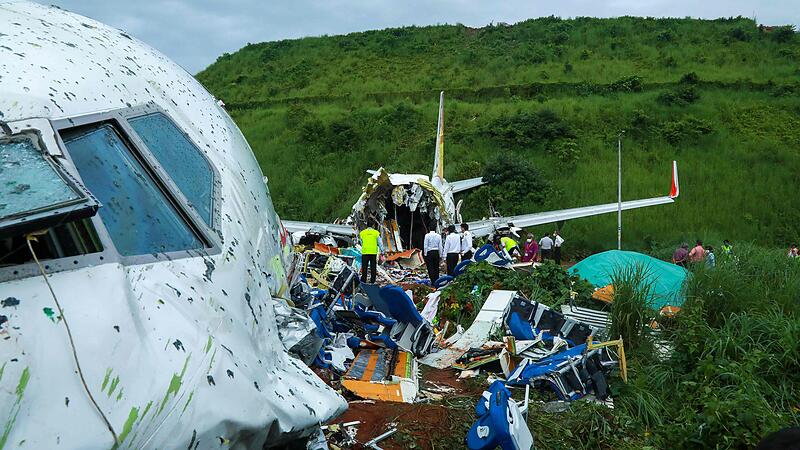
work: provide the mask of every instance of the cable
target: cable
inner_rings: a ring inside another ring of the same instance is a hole
[[[103,420],[108,429],[112,435],[114,442],[114,447],[119,446],[119,439],[113,427],[106,416],[103,412],[90,391],[84,377],[77,354],[72,334],[63,310],[51,285],[48,280],[47,275],[36,254],[32,246],[31,241],[37,241],[37,233],[31,233],[26,236],[26,241],[29,249],[45,281],[58,309],[61,320],[63,320],[68,336],[73,356],[82,385],[93,405]],[[43,234],[48,231],[38,232],[38,234]]]

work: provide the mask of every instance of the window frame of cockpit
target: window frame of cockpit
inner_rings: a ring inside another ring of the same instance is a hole
[[[58,159],[59,164],[72,176],[85,185],[60,134],[72,128],[110,123],[152,179],[158,189],[165,195],[166,199],[189,228],[203,244],[203,248],[125,256],[119,253],[113,240],[99,214],[89,218],[104,250],[97,252],[51,259],[42,261],[45,270],[50,273],[76,269],[108,263],[118,263],[124,265],[135,265],[220,254],[223,239],[221,231],[221,191],[220,172],[197,143],[166,111],[153,104],[130,107],[61,119],[47,120],[25,120],[8,123],[16,134],[24,131],[38,133],[41,137],[45,152]],[[197,150],[199,155],[205,160],[213,175],[211,226],[207,224],[148,148],[127,120],[159,112],[170,121]],[[34,261],[13,266],[0,267],[0,282],[35,276],[40,272]],[[50,148],[54,143],[58,148]]]

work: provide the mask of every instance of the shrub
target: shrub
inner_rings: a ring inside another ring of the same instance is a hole
[[[557,141],[551,146],[548,148],[548,152],[556,156],[560,162],[570,167],[575,166],[580,158],[580,151],[577,142],[573,139],[568,138]]]
[[[673,41],[674,38],[672,32],[669,30],[663,30],[656,35],[656,40],[660,42],[669,42]]]
[[[637,75],[632,76],[620,79],[610,84],[608,90],[612,92],[640,92],[642,89],[642,78]]]
[[[684,105],[692,103],[698,100],[700,97],[699,93],[694,86],[686,86],[670,91],[664,91],[657,97],[657,101],[665,105]]]
[[[520,112],[512,116],[503,116],[490,123],[484,132],[496,140],[502,145],[508,148],[523,147],[529,147],[558,139],[572,137],[573,134],[568,124],[552,110],[543,109],[534,113],[526,112]]]
[[[530,210],[531,206],[542,204],[551,192],[551,185],[532,163],[524,159],[519,159],[508,153],[498,153],[486,163],[482,176],[488,185],[480,188],[487,197],[488,201],[505,214],[515,214]]]
[[[696,140],[702,136],[712,133],[714,131],[711,123],[705,120],[689,116],[680,120],[668,121],[661,125],[660,131],[663,138],[668,142],[673,145],[684,142]]]
[[[729,37],[738,41],[750,41],[752,37],[752,31],[743,27],[737,27],[730,30],[728,34]]]
[[[699,76],[694,72],[688,72],[681,77],[680,82],[680,83],[687,84],[697,84],[700,80],[699,81]]]
[[[790,42],[794,39],[795,35],[795,31],[793,26],[781,26],[783,27],[778,27],[774,30],[772,32],[770,36],[773,41],[781,43],[785,43]]]

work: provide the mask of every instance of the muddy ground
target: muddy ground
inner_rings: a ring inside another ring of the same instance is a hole
[[[357,439],[359,443],[352,448],[359,449],[364,448],[364,443],[390,429],[390,424],[396,424],[399,432],[377,444],[382,448],[388,450],[415,449],[443,449],[464,448],[464,438],[474,419],[473,408],[485,387],[482,381],[457,379],[458,372],[452,369],[439,370],[421,366],[420,391],[436,390],[443,386],[453,388],[452,392],[442,393],[443,399],[421,403],[410,404],[378,401],[368,402],[349,396],[350,403],[349,409],[332,423],[341,423],[359,420]]]

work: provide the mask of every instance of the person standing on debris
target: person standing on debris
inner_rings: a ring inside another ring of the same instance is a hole
[[[689,252],[687,243],[683,243],[674,251],[672,258],[673,264],[675,264],[685,268],[687,267],[687,260]]]
[[[447,229],[448,234],[447,234],[444,245],[444,252],[446,256],[447,275],[453,276],[455,268],[458,263],[461,252],[461,239],[460,234],[456,232],[455,225],[450,224]]]
[[[524,262],[536,262],[538,259],[539,248],[538,243],[535,239],[534,235],[529,233],[527,240],[524,247],[524,254],[522,260]]]
[[[715,256],[713,252],[713,247],[709,245],[706,249],[706,254],[705,258],[706,266],[709,268],[715,268],[716,264],[716,260]]]
[[[551,239],[549,235],[545,234],[541,240],[540,239],[539,244],[541,255],[541,259],[543,263],[545,259],[551,259],[552,254],[552,250],[554,243],[552,239]]]
[[[425,235],[423,253],[429,277],[432,285],[440,277],[440,263],[442,252],[442,240],[441,235],[432,229]]]
[[[376,276],[378,254],[380,253],[380,244],[379,240],[380,234],[373,226],[373,223],[370,223],[367,228],[361,231],[359,235],[361,242],[361,281],[367,283],[368,268],[369,270],[369,283],[374,285]]]
[[[473,244],[473,236],[471,232],[467,223],[463,223],[460,225],[461,229],[461,261],[468,260],[472,259],[474,253]]]
[[[554,239],[553,248],[554,246],[553,254],[556,264],[561,265],[561,249],[563,242],[564,244],[564,239],[559,235],[559,231],[555,230],[553,234],[553,241]]]
[[[689,253],[688,258],[689,262],[696,263],[702,261],[705,257],[705,251],[702,244],[702,240],[697,240],[696,245]]]

